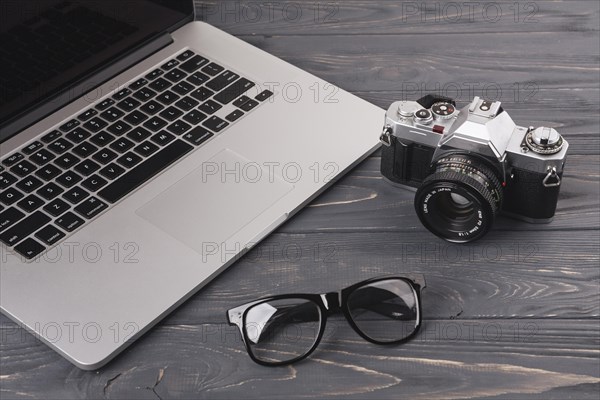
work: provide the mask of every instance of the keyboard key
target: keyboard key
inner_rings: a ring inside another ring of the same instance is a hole
[[[81,183],[82,187],[93,192],[97,191],[108,183],[105,179],[95,174],[85,180]]]
[[[179,61],[175,60],[177,59],[173,59],[168,61],[162,65],[160,67],[166,71],[167,71],[174,68],[179,65]]]
[[[151,155],[159,149],[156,145],[148,141],[145,142],[137,146],[134,149],[135,152],[143,156],[143,157],[147,157]]]
[[[64,169],[68,169],[79,162],[80,160],[79,158],[70,153],[68,153],[59,157],[55,160],[55,164]]]
[[[232,103],[234,107],[239,107],[248,101],[251,100],[248,96],[244,95],[237,99]]]
[[[92,154],[98,150],[98,148],[90,143],[86,142],[84,142],[79,145],[72,150],[75,154],[83,158],[85,158]]]
[[[37,169],[33,164],[26,160],[22,160],[14,166],[12,167],[10,171],[16,175],[20,177],[23,177],[31,173]]]
[[[273,95],[273,92],[272,92],[268,90],[264,90],[256,96],[255,95],[255,99],[261,102],[263,102],[269,98]]]
[[[222,106],[214,101],[213,100],[209,100],[205,102],[197,109],[209,115],[213,114],[222,108]]]
[[[195,107],[199,104],[199,102],[192,98],[188,96],[186,96],[175,103],[175,107],[176,106],[185,111],[188,111]]]
[[[46,164],[56,157],[56,156],[45,149],[40,149],[32,155],[31,155],[29,159],[39,166],[42,166]]]
[[[164,106],[157,102],[153,100],[152,100],[144,104],[141,108],[140,106],[140,110],[149,115],[153,115],[160,111],[160,110],[164,109]]]
[[[89,193],[83,189],[79,187],[74,187],[66,192],[62,197],[72,204],[77,204],[84,200],[85,198],[89,196]]]
[[[24,157],[21,153],[15,153],[8,157],[4,160],[2,162],[5,166],[9,167],[15,164],[21,160],[25,158]]]
[[[156,97],[156,100],[165,105],[168,105],[172,103],[180,98],[180,96],[169,90],[168,90]]]
[[[237,74],[233,73],[232,71],[226,70],[218,76],[206,84],[206,88],[207,87],[214,91],[219,91],[223,89],[241,77]]]
[[[165,90],[170,87],[172,83],[162,78],[158,78],[149,85],[150,88],[158,92],[161,92]]]
[[[68,133],[65,137],[71,141],[75,143],[79,143],[85,140],[91,136],[90,132],[80,127],[75,129]]]
[[[95,133],[106,127],[108,123],[102,119],[97,117],[95,117],[84,123],[83,127],[91,131],[91,132]]]
[[[197,89],[190,93],[191,96],[199,101],[204,101],[211,97],[214,93],[214,92],[204,87],[202,87]]]
[[[143,88],[134,93],[134,97],[141,101],[147,101],[156,96],[157,92],[146,87]]]
[[[125,138],[121,138],[113,142],[110,146],[110,148],[122,154],[134,146],[133,142]]]
[[[0,232],[6,229],[14,224],[21,219],[25,217],[25,214],[13,207],[11,207],[0,213]]]
[[[119,118],[124,115],[124,113],[115,107],[111,107],[100,114],[100,117],[110,122],[116,121]]]
[[[175,59],[171,59],[161,66],[162,69],[167,71],[179,65],[179,61]]]
[[[11,205],[17,201],[23,198],[24,196],[21,192],[12,187],[8,189],[1,192],[0,193],[0,202],[1,202],[6,205]]]
[[[128,88],[124,88],[120,90],[112,96],[114,100],[118,101],[122,99],[131,94],[131,90],[127,89]]]
[[[116,121],[116,122],[107,128],[107,131],[115,135],[119,136],[123,134],[132,129],[132,126],[127,123],[123,121]]]
[[[37,189],[43,185],[42,181],[38,179],[33,176],[28,176],[15,185],[17,186],[16,187],[26,193],[30,193]]]
[[[1,173],[0,174],[0,189],[3,190],[18,180],[15,176],[6,171],[5,171]]]
[[[184,115],[182,111],[172,106],[164,110],[159,114],[159,116],[169,121],[173,121],[182,115]]]
[[[124,120],[133,125],[137,125],[143,122],[148,119],[148,118],[149,117],[140,111],[136,110],[128,114],[124,119]]]
[[[139,89],[148,83],[147,79],[141,78],[131,84],[129,87],[131,90],[135,91]]]
[[[177,82],[184,78],[187,74],[183,71],[177,68],[174,69],[165,74],[165,78],[172,82],[176,83]]]
[[[61,132],[60,132],[57,130],[53,130],[42,137],[41,140],[44,143],[49,143],[61,136]]]
[[[0,240],[8,246],[13,246],[34,232],[40,229],[50,221],[50,218],[41,212],[37,210],[36,212],[27,217],[3,232],[0,236]]]
[[[247,112],[250,111],[256,107],[260,104],[258,101],[254,100],[250,100],[240,106],[240,110],[241,109]]]
[[[161,69],[156,69],[146,75],[145,78],[149,80],[152,80],[157,78],[164,73]]]
[[[112,163],[101,170],[100,169],[100,174],[110,180],[113,180],[123,173],[125,172],[125,170],[116,164]]]
[[[163,127],[167,125],[167,122],[160,118],[155,116],[149,120],[144,123],[143,126],[151,130],[151,131],[156,132],[163,128]]]
[[[117,154],[109,149],[100,149],[92,158],[95,160],[105,165],[117,157]]]
[[[52,225],[48,225],[35,233],[35,237],[40,240],[47,245],[52,245],[58,242],[58,241],[66,236],[62,231]]]
[[[55,199],[42,209],[51,215],[56,217],[62,214],[70,208],[70,206],[64,201],[60,199]]]
[[[236,121],[244,115],[244,111],[243,113],[241,110],[235,110],[225,117],[225,119],[230,122],[232,122]]]
[[[210,80],[209,76],[203,73],[198,71],[193,74],[187,78],[187,82],[191,83],[192,85],[199,86]]]
[[[215,76],[224,70],[224,68],[216,63],[213,62],[202,68],[202,71],[206,73],[211,76]]]
[[[55,221],[56,224],[67,232],[71,232],[82,226],[85,222],[83,219],[71,212],[67,212],[62,216]]]
[[[214,135],[213,133],[209,131],[202,127],[197,127],[184,135],[183,138],[187,141],[197,146],[203,143]]]
[[[110,203],[114,203],[122,198],[143,184],[158,173],[163,170],[193,149],[191,145],[179,140],[177,140],[161,150],[154,156],[143,162],[103,189],[97,195]]]
[[[42,143],[38,141],[34,141],[22,149],[22,152],[27,155],[30,155],[39,149],[43,147],[43,145]]]
[[[57,176],[62,172],[59,168],[51,164],[46,166],[42,167],[37,171],[36,170],[36,175],[46,181],[49,181],[53,179]]]
[[[256,84],[244,78],[241,78],[221,92],[215,95],[214,99],[223,104],[227,104],[231,102],[246,92]]]
[[[37,194],[47,200],[51,200],[55,198],[55,197],[64,192],[64,189],[63,189],[51,181],[39,190],[38,189]]]
[[[115,138],[115,136],[105,132],[100,132],[92,137],[90,140],[92,143],[100,147],[101,147],[105,146],[112,142]]]
[[[117,163],[125,167],[126,168],[131,168],[137,164],[142,161],[142,158],[135,154],[131,152],[128,152],[122,156],[117,159]]]
[[[126,112],[128,112],[134,109],[140,105],[141,103],[137,100],[132,97],[128,97],[117,103],[117,107]]]
[[[69,188],[73,186],[77,183],[82,180],[81,176],[72,171],[67,171],[56,179],[56,182],[63,186],[64,187]]]
[[[194,89],[194,86],[189,83],[185,81],[181,81],[172,87],[172,90],[176,93],[183,95],[187,94],[189,92]]]
[[[115,104],[115,101],[112,99],[108,98],[104,100],[97,105],[96,104],[96,109],[102,111],[108,108],[114,104]]]
[[[186,114],[183,118],[183,119],[193,125],[197,125],[198,124],[207,118],[207,115],[198,110],[193,110]]]
[[[128,88],[123,88],[116,93],[114,94],[113,99],[115,99],[117,101],[123,99],[131,94],[131,90],[127,89]]]
[[[60,138],[49,145],[48,144],[48,148],[52,151],[57,154],[62,154],[68,150],[73,147],[73,144],[65,139]]]
[[[83,161],[74,168],[75,171],[85,176],[89,176],[90,175],[99,169],[100,169],[100,165],[95,162],[91,160],[88,159]]]
[[[17,206],[29,213],[33,212],[34,211],[38,208],[44,205],[44,201],[40,198],[32,194],[31,194],[17,203]]]
[[[182,64],[180,67],[183,70],[189,73],[193,72],[202,66],[208,63],[207,59],[199,55],[196,55],[190,59]]]
[[[108,205],[95,197],[90,197],[80,204],[74,208],[77,213],[88,219],[92,219],[103,211],[108,208]]]
[[[190,125],[183,121],[179,120],[174,122],[166,128],[168,131],[177,135],[180,135],[184,133],[188,130],[191,129],[191,125]]]
[[[155,143],[161,146],[164,146],[169,143],[176,138],[175,137],[175,136],[163,130],[163,131],[159,132],[152,136],[150,140]]]
[[[32,259],[34,258],[45,250],[45,247],[38,242],[33,239],[29,238],[24,241],[18,245],[14,247],[15,251],[27,259]]]
[[[213,116],[206,120],[203,124],[205,127],[213,131],[218,133],[219,132],[226,128],[229,124],[229,123],[215,116]]]
[[[81,123],[73,118],[72,120],[68,121],[59,127],[59,131],[60,130],[64,132],[67,132],[76,127]]]
[[[137,127],[132,131],[127,134],[127,137],[138,143],[140,143],[152,135],[149,131],[142,127]]]
[[[194,52],[190,50],[186,50],[177,56],[177,59],[181,61],[184,61],[193,56],[194,56],[195,53]]]

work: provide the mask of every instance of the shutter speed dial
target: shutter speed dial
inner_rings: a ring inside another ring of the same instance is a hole
[[[432,112],[435,119],[440,120],[444,120],[452,118],[456,112],[456,108],[451,103],[443,102],[439,102],[434,104],[431,108],[431,112]]]

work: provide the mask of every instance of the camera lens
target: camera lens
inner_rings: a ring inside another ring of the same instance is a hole
[[[432,174],[425,178],[415,197],[415,209],[423,225],[433,233],[442,238],[451,242],[462,243],[470,242],[480,238],[489,230],[501,206],[502,196],[502,187],[495,171],[483,160],[469,155],[453,154],[440,158],[434,165],[435,169]]]

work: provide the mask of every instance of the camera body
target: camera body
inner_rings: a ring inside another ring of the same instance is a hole
[[[499,212],[532,223],[546,223],[551,221],[555,213],[567,153],[569,145],[556,130],[547,127],[529,128],[517,126],[499,102],[485,100],[477,97],[468,105],[458,111],[454,99],[430,94],[416,101],[399,101],[392,104],[386,113],[384,128],[380,139],[383,144],[381,171],[385,178],[395,184],[416,189],[415,208],[422,223],[435,234],[451,242],[468,242],[481,238],[489,229]]]

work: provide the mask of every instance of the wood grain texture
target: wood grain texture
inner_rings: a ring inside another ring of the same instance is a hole
[[[551,224],[533,225],[500,216],[493,229],[481,242],[460,246],[437,240],[421,226],[413,210],[413,193],[387,184],[379,173],[380,155],[375,153],[103,369],[96,372],[82,372],[6,318],[0,316],[0,399],[221,399],[244,398],[461,399],[597,399],[600,390],[600,4],[596,0],[516,2],[512,0],[493,2],[503,15],[492,24],[493,8],[483,15],[480,5],[470,21],[463,3],[447,1],[422,2],[372,1],[275,1],[271,17],[263,5],[262,16],[254,21],[249,9],[260,2],[196,1],[198,17],[385,109],[394,100],[415,98],[434,90],[466,103],[476,94],[499,100],[520,125],[550,125],[562,131],[571,146],[556,216]],[[424,329],[413,341],[399,347],[379,347],[360,340],[341,317],[330,319],[324,341],[311,358],[294,366],[274,369],[256,366],[246,354],[237,331],[225,323],[225,309],[268,294],[332,291],[376,275],[422,272],[428,281],[423,296]],[[431,10],[425,15],[413,12],[414,5]],[[460,20],[454,4],[463,5]],[[292,18],[296,6],[303,15]]]

